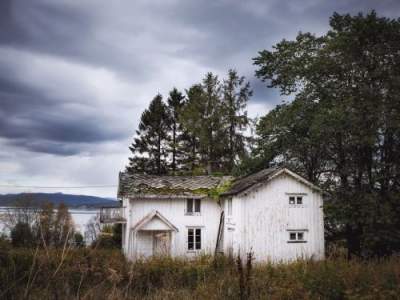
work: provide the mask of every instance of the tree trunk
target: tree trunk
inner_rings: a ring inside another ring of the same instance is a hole
[[[173,146],[172,153],[172,167],[173,175],[176,175],[176,122],[174,122],[173,129]]]

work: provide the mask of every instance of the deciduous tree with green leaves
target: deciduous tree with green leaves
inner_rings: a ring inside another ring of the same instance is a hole
[[[311,181],[322,184],[330,191],[331,197],[326,203],[328,238],[337,240],[343,238],[346,242],[350,255],[386,255],[400,250],[400,150],[400,20],[381,18],[373,11],[366,15],[342,15],[335,13],[330,20],[331,30],[320,38],[308,33],[300,33],[294,41],[283,41],[274,46],[272,51],[262,50],[254,61],[258,68],[255,74],[270,86],[279,88],[282,94],[295,96],[293,102],[279,106],[262,119],[258,125],[259,145],[257,151],[270,159],[270,163],[283,163],[291,166],[302,173]]]

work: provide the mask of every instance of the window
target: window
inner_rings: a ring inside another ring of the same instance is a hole
[[[303,203],[303,196],[289,196],[289,205],[293,205],[297,204],[298,205],[302,205]]]
[[[289,243],[297,243],[306,242],[305,237],[305,230],[300,230],[298,231],[289,231]]]
[[[227,206],[228,216],[231,216],[232,214],[232,199],[230,199],[232,198],[228,199]]]
[[[196,214],[200,214],[201,208],[201,201],[200,199],[196,199],[188,198],[186,202],[186,214],[191,215]]]
[[[191,251],[197,250],[201,250],[201,229],[199,228],[188,228],[188,250]]]
[[[301,196],[298,196],[297,199],[297,203],[298,205],[301,204],[299,205],[303,204],[303,200]]]

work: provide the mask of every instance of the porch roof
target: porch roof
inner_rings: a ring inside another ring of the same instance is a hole
[[[135,231],[137,231],[143,228],[153,220],[153,219],[158,218],[170,231],[174,231],[178,232],[179,230],[167,219],[159,212],[157,210],[153,210],[147,215],[133,226],[132,230]]]

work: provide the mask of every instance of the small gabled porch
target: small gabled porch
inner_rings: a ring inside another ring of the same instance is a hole
[[[154,210],[145,217],[134,226],[132,227],[131,231],[132,235],[133,255],[136,258],[154,256],[169,256],[173,250],[175,233],[179,230],[168,220],[157,211]]]

